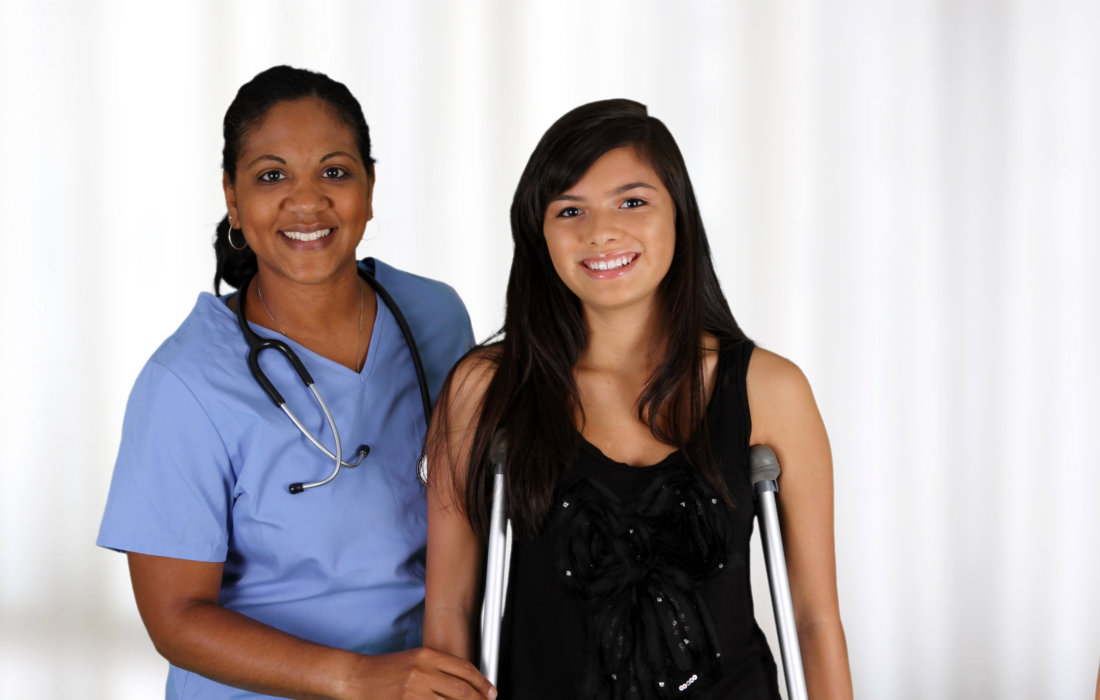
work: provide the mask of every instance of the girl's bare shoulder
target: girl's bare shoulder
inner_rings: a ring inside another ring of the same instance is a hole
[[[819,421],[816,403],[809,382],[800,368],[793,362],[773,352],[758,347],[753,350],[747,371],[746,382],[754,441],[766,443],[778,432],[785,432],[795,424],[811,419]]]

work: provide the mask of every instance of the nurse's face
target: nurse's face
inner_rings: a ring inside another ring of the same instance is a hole
[[[223,182],[228,211],[257,257],[259,273],[266,278],[273,276],[308,285],[323,282],[355,264],[355,249],[372,214],[373,173],[362,160],[353,131],[319,98],[306,98],[276,103],[258,124],[248,131],[242,142],[235,183]]]

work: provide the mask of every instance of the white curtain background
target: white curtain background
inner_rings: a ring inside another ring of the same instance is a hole
[[[0,471],[0,697],[140,699],[161,695],[166,665],[149,644],[133,603],[123,556],[94,548],[128,391],[145,359],[178,324],[212,279],[211,227],[225,213],[220,188],[220,118],[239,85],[267,66],[282,62],[324,71],[348,84],[364,105],[377,147],[376,214],[360,252],[451,283],[468,304],[479,339],[499,327],[511,249],[507,213],[515,181],[538,137],[563,111],[593,99],[625,95],[646,103],[677,137],[689,165],[726,293],[742,326],[759,343],[795,360],[811,379],[834,446],[839,589],[858,698],[1092,698],[1100,654],[1100,370],[1100,236],[1100,4],[1088,0],[922,1],[796,0],[713,2],[598,1],[88,2],[0,0]],[[762,587],[756,603],[766,626],[771,613]]]

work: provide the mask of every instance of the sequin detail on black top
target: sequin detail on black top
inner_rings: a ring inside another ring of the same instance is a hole
[[[717,635],[710,610],[698,592],[699,581],[720,571],[727,559],[730,530],[726,505],[693,470],[683,467],[658,476],[628,508],[618,496],[600,483],[583,477],[565,489],[555,507],[552,525],[558,532],[556,552],[558,572],[567,587],[583,600],[587,614],[587,662],[580,696],[586,700],[655,700],[690,696],[712,684],[719,672]]]

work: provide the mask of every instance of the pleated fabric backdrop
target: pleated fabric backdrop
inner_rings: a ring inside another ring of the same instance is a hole
[[[795,360],[812,380],[834,446],[840,593],[858,697],[873,698],[1091,698],[1100,652],[1100,370],[1100,235],[1100,5],[1086,0],[883,2],[789,0],[716,2],[605,1],[77,2],[0,0],[0,367],[4,373],[0,418],[0,697],[145,699],[161,694],[166,666],[147,641],[133,602],[123,557],[93,547],[130,385],[147,356],[177,326],[212,277],[211,227],[225,213],[220,188],[220,118],[239,84],[275,62],[320,69],[347,83],[363,103],[378,150],[375,214],[361,251],[451,283],[465,299],[481,339],[499,326],[511,249],[506,213],[519,171],[542,131],[565,110],[592,99],[623,95],[645,102],[675,133],[688,161],[724,286],[740,323],[757,342]],[[766,589],[757,602],[767,621]]]

